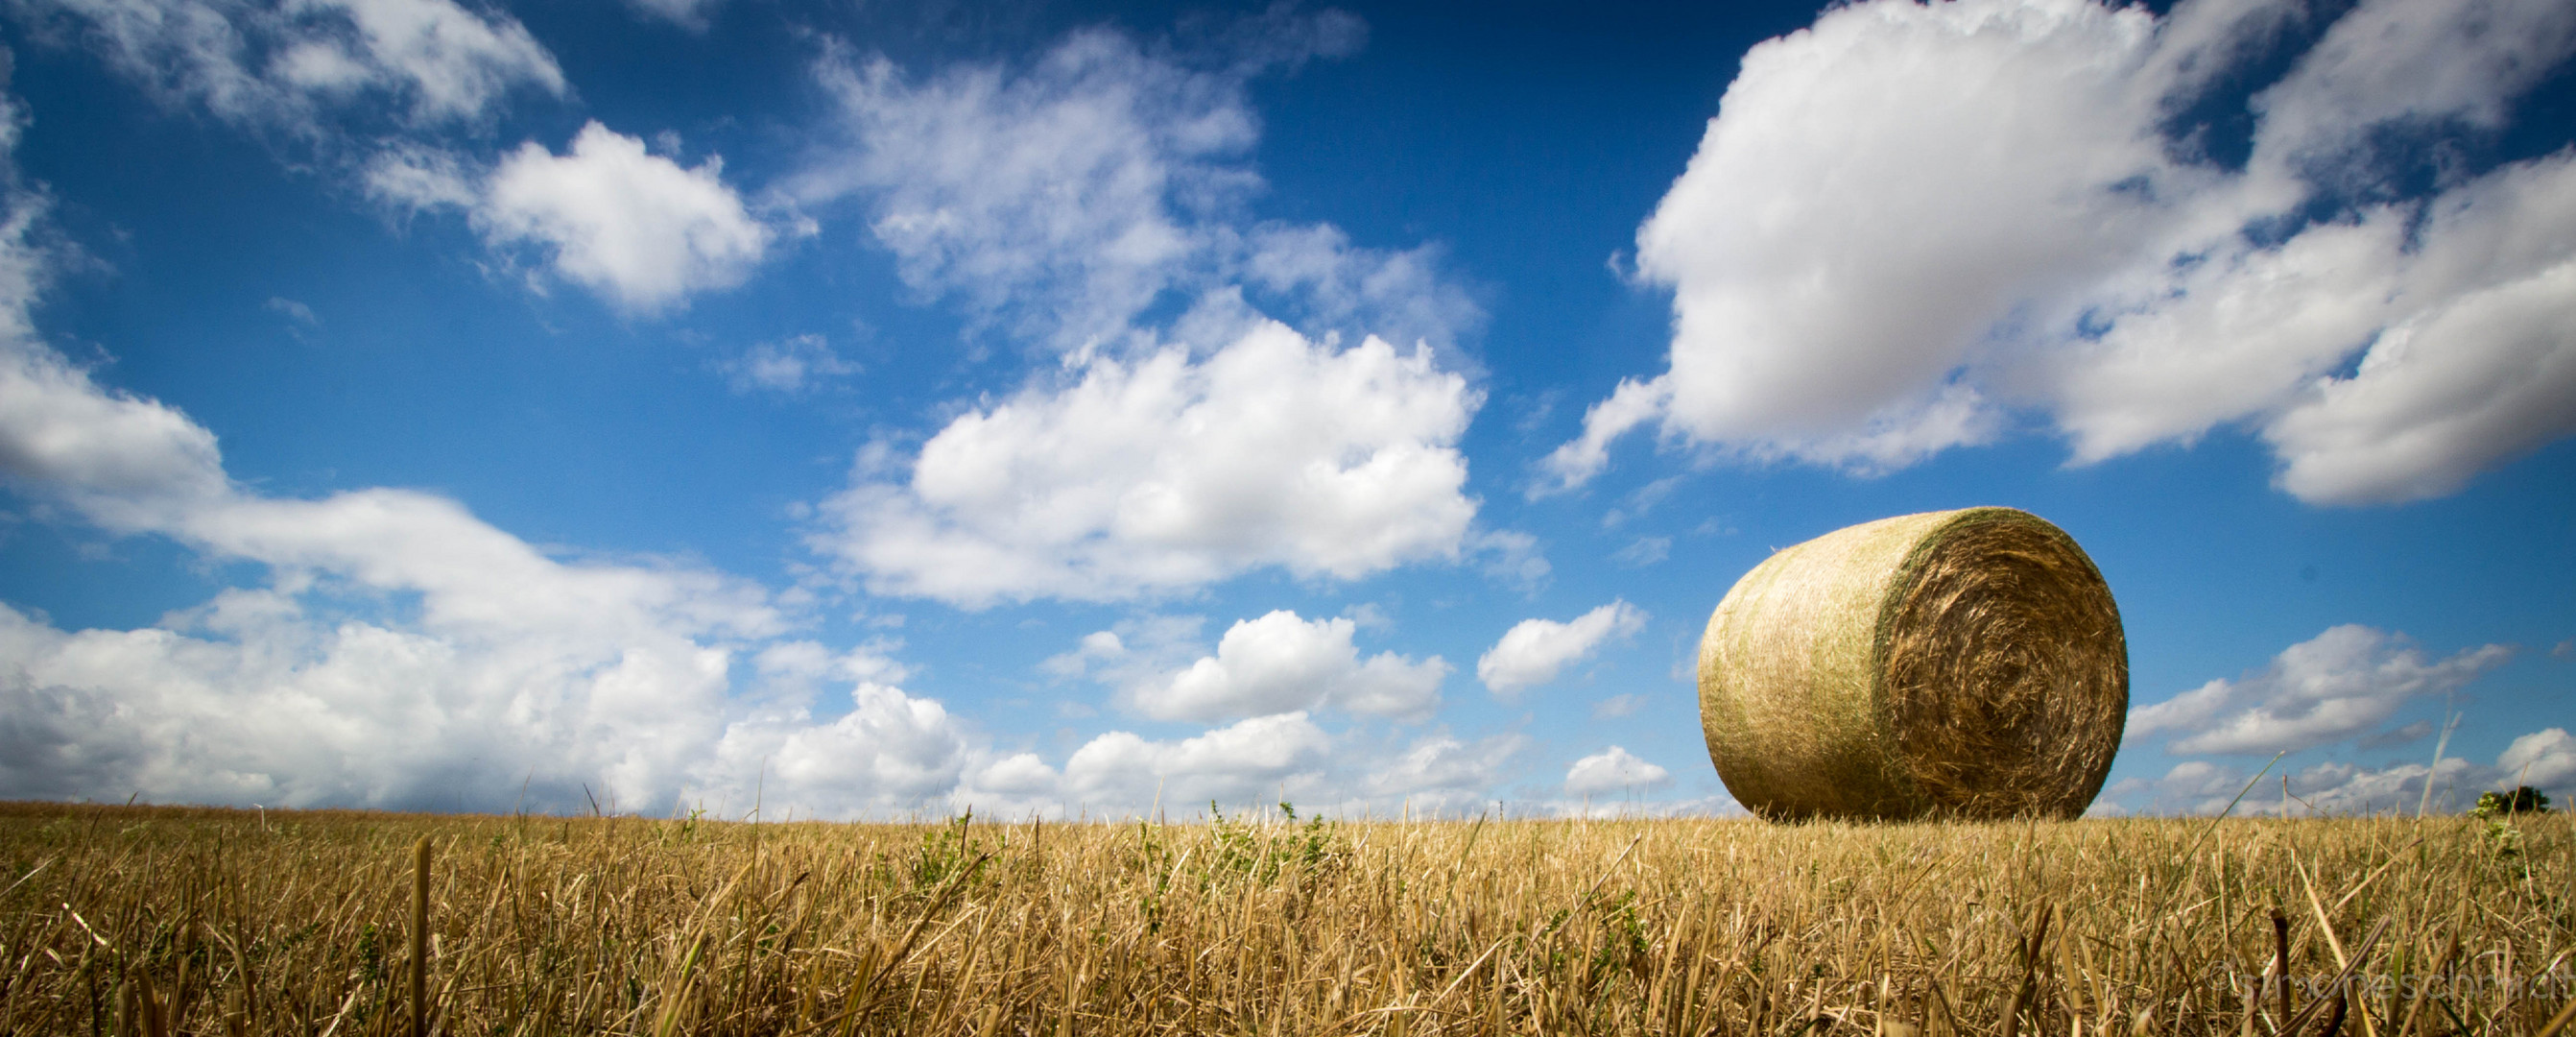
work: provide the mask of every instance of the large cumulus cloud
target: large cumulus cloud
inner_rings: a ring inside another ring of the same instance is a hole
[[[2321,29],[2297,3],[2189,0],[2165,16],[2083,0],[1882,1],[1832,8],[1810,28],[1753,48],[1687,168],[1638,232],[1637,274],[1674,292],[1669,370],[1623,383],[1587,414],[1582,434],[1547,458],[1540,492],[1582,484],[1609,463],[1609,444],[1639,426],[1703,457],[1801,461],[1867,472],[1901,467],[1948,448],[1992,441],[2028,417],[2052,426],[2084,464],[2241,425],[2272,447],[2281,489],[2312,503],[2388,502],[2451,493],[2479,471],[2576,428],[2576,152],[2563,151],[2484,168],[2449,160],[2507,123],[2514,100],[2576,51],[2576,9],[2554,0],[2366,0]],[[2242,161],[2218,157],[2203,106],[2232,103],[2255,127]],[[2287,47],[2296,55],[2278,81],[2231,103],[2215,91]]]

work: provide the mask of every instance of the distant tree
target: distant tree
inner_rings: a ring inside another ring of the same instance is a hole
[[[2477,817],[2489,819],[2516,814],[2549,812],[2548,798],[2545,793],[2527,785],[2518,787],[2510,793],[2492,792],[2482,793],[2473,813]]]

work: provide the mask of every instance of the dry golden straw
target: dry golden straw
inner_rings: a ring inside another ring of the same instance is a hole
[[[1282,815],[1199,824],[740,824],[687,819],[445,816],[0,803],[0,1034],[404,1037],[409,1020],[402,954],[421,836],[437,840],[431,893],[430,1030],[459,1037],[881,1037],[1481,1037],[1522,1034],[1658,1037],[2001,1037],[2322,1037],[2344,976],[2348,1037],[2545,1037],[2575,993],[2576,818],[2516,814],[2510,841],[2462,816],[2283,819],[2140,818],[2076,822],[1776,825],[1709,818],[1288,823]],[[2286,974],[2294,1001],[2279,1028],[2269,1010]],[[2276,947],[2268,908],[2292,910]]]
[[[2127,709],[2127,652],[2116,606],[2098,570],[2071,537],[2042,519],[2016,509],[1987,507],[1902,516],[1856,525],[1777,552],[1740,579],[1713,613],[1701,646],[1699,678],[1703,724],[1712,759],[1732,796],[1768,818],[2073,817],[2097,795],[2119,743]]]

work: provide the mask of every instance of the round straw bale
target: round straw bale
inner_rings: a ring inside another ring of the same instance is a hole
[[[1702,642],[1698,674],[1703,722],[1709,753],[1730,793],[1749,810],[1775,820],[1829,817],[1854,819],[2068,817],[2079,815],[2098,793],[2122,736],[2127,706],[2127,651],[2115,603],[2097,568],[2068,534],[2036,516],[2010,508],[1983,507],[1896,517],[1857,525],[1778,551],[1739,580],[1713,613]]]

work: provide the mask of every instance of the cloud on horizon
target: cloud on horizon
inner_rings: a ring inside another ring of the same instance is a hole
[[[2159,703],[2132,709],[2123,741],[2143,741],[2148,735],[2168,735],[2168,752],[2249,755],[2298,751],[2369,736],[2410,700],[2448,696],[2513,656],[2510,647],[2492,644],[2461,651],[2443,660],[2429,660],[2407,637],[2347,623],[2284,650],[2266,667],[2233,680],[2218,679]]]
[[[2118,799],[2145,796],[2147,810],[2163,813],[2213,815],[2225,810],[2251,816],[2297,816],[2384,813],[2411,814],[2420,808],[2454,813],[2469,808],[2480,792],[2532,785],[2559,800],[2576,793],[2576,737],[2555,726],[2518,737],[2490,765],[2447,755],[2438,762],[2369,768],[2343,761],[2325,761],[2286,773],[2283,792],[2248,787],[2255,774],[2236,765],[2203,760],[2181,761],[2157,779],[2132,778],[2108,788],[2097,805],[2119,812]]]

